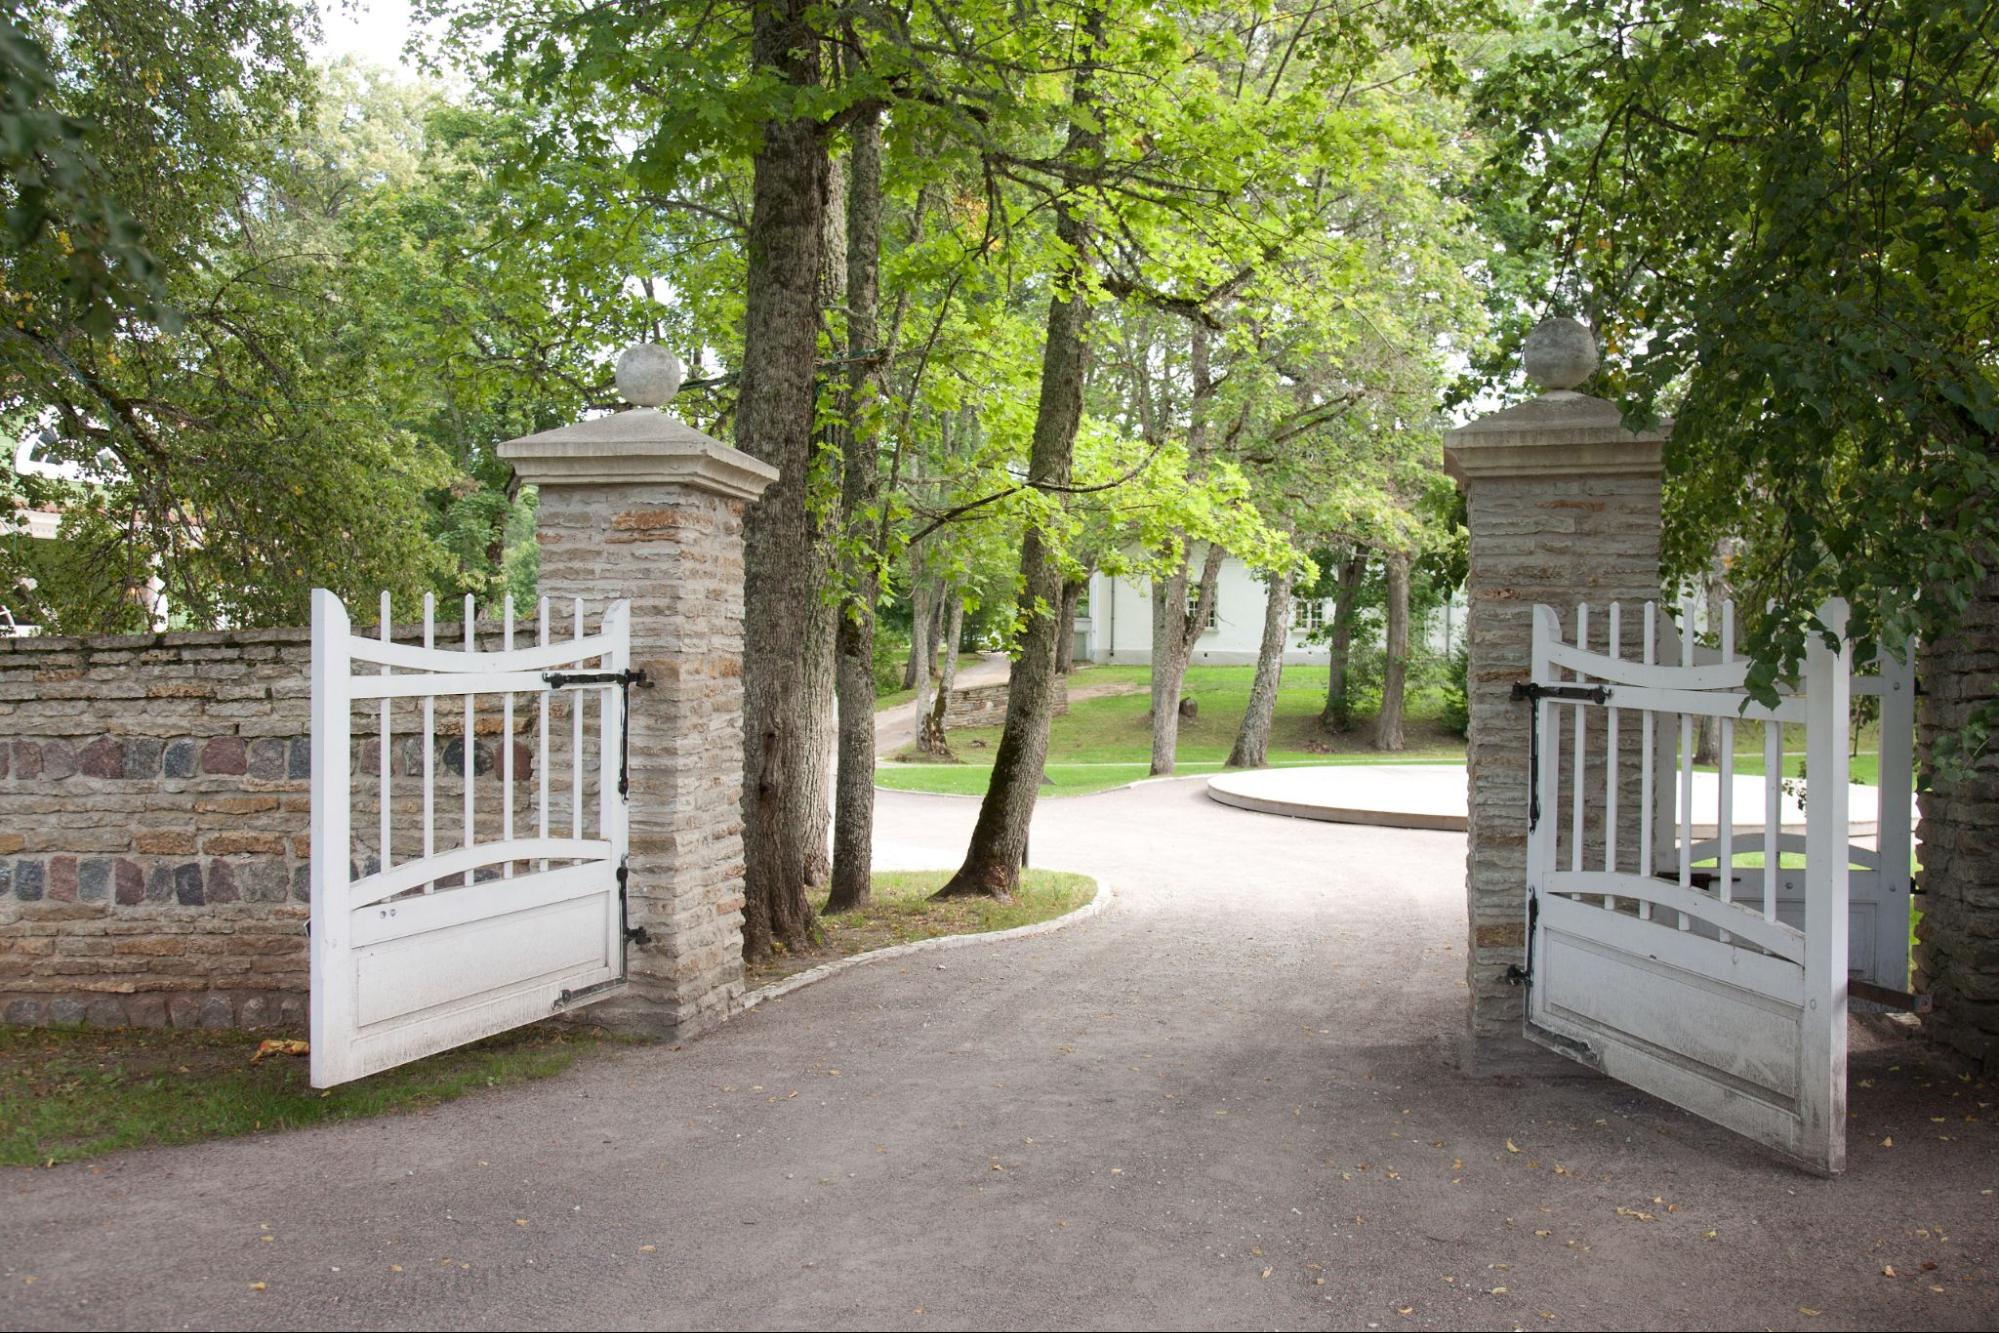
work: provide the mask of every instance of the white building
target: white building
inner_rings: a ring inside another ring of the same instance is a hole
[[[1151,661],[1152,597],[1150,577],[1116,578],[1097,570],[1078,606],[1074,627],[1076,660],[1100,663],[1147,664]],[[1255,664],[1259,654],[1267,596],[1265,583],[1240,559],[1230,554],[1221,565],[1211,616],[1192,653],[1191,662],[1203,665]],[[1334,614],[1334,599],[1298,598],[1294,602],[1284,661],[1288,664],[1327,664],[1330,654],[1322,636],[1313,636]],[[1455,593],[1449,602],[1431,615],[1428,626],[1420,626],[1432,651],[1447,654],[1457,647],[1464,623],[1462,593]]]

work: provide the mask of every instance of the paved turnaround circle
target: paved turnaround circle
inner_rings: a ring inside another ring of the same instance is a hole
[[[1206,780],[1207,795],[1217,802],[1263,813],[1334,822],[1402,828],[1464,831],[1468,824],[1467,771],[1462,763],[1430,764],[1391,764],[1304,765],[1224,772]],[[1730,818],[1737,833],[1747,836],[1761,832],[1764,822],[1765,785],[1761,776],[1738,776],[1733,779]],[[1718,773],[1697,770],[1692,776],[1692,826],[1696,837],[1714,836],[1717,826],[1717,803],[1721,787]],[[1855,837],[1873,836],[1877,825],[1879,788],[1849,785],[1849,820]],[[1804,831],[1803,781],[1785,787],[1780,797],[1780,827]]]
[[[551,1081],[497,1090],[421,1113],[0,1175],[0,1327],[1237,1327],[1290,1328],[1991,1326],[1995,1293],[1980,1257],[1999,1251],[1993,1118],[1971,1103],[1994,1094],[1928,1066],[1911,1043],[1860,1045],[1853,1064],[1853,1169],[1836,1184],[1808,1178],[1730,1135],[1599,1078],[1496,1084],[1463,1079],[1441,1057],[1463,1018],[1463,837],[1282,819],[1222,807],[1184,781],[1042,803],[1032,840],[1036,864],[1101,869],[1118,887],[1113,909],[1066,931],[863,966],[756,1009],[682,1049],[614,1047]],[[882,793],[883,859],[899,865],[953,865],[977,810],[973,800]]]

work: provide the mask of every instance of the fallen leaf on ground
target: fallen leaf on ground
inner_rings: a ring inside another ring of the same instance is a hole
[[[308,1041],[300,1039],[267,1039],[260,1042],[251,1058],[251,1064],[256,1063],[268,1055],[306,1056],[311,1052]]]

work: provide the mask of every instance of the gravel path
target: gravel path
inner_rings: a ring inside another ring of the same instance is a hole
[[[0,1176],[0,1325],[47,1326],[739,1327],[1214,1326],[1274,1328],[1983,1327],[1999,1323],[1991,1271],[1999,1165],[1992,1090],[1927,1064],[1916,1045],[1855,1030],[1852,1169],[1841,1181],[1818,1181],[1655,1101],[1593,1077],[1503,1086],[1461,1079],[1439,1056],[1462,1011],[1462,836],[1335,825],[1231,811],[1178,781],[1044,804],[1034,832],[1035,863],[1098,871],[1117,888],[1111,911],[1052,935],[861,967],[754,1011],[680,1050],[618,1049],[545,1084],[499,1090],[423,1114]],[[966,799],[882,794],[883,861],[896,865],[955,863],[976,806]]]

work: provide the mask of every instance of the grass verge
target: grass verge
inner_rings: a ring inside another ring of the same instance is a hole
[[[746,986],[754,989],[830,961],[914,941],[952,935],[992,933],[1057,918],[1087,904],[1095,895],[1097,882],[1085,875],[1029,868],[1022,873],[1019,889],[1010,903],[964,897],[935,903],[929,899],[949,878],[950,871],[878,872],[873,876],[873,902],[862,910],[829,916],[821,912],[821,944],[806,951],[781,954],[767,962],[746,969]]]
[[[0,1165],[44,1166],[126,1149],[275,1131],[434,1106],[485,1088],[552,1077],[600,1038],[550,1024],[538,1024],[369,1077],[323,1093],[310,1087],[304,1058],[272,1055],[252,1064],[261,1034],[120,1029],[110,1030],[0,1026]]]

